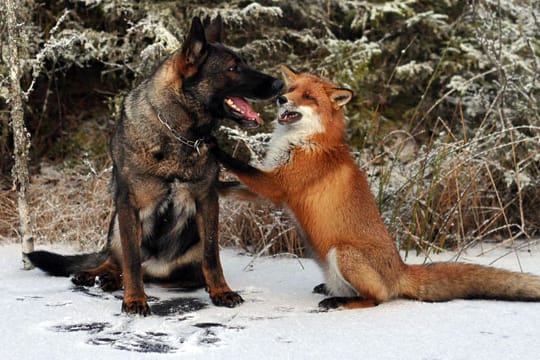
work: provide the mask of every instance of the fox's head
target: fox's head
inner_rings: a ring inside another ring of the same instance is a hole
[[[286,92],[277,98],[278,111],[277,122],[282,126],[306,136],[322,133],[325,139],[334,135],[342,139],[344,127],[343,107],[352,99],[353,91],[338,86],[331,82],[310,74],[299,73],[282,64],[281,68],[286,84]]]

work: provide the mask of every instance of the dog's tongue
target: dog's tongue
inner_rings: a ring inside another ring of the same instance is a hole
[[[260,115],[257,113],[253,111],[253,110],[249,104],[245,99],[238,97],[229,97],[240,111],[248,120],[257,122],[259,125],[261,122]]]

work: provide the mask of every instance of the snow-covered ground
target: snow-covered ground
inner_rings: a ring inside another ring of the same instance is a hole
[[[245,298],[245,304],[233,309],[212,306],[205,291],[186,292],[149,285],[146,290],[151,299],[152,316],[146,318],[121,314],[121,293],[107,294],[96,288],[75,288],[67,278],[50,277],[38,270],[21,271],[18,245],[0,246],[0,359],[160,359],[164,358],[213,359],[454,359],[518,359],[540,359],[540,303],[516,303],[497,301],[472,301],[458,300],[445,303],[424,303],[407,300],[397,300],[369,309],[320,312],[316,305],[324,296],[311,293],[313,286],[322,282],[322,274],[313,260],[285,257],[253,258],[231,249],[222,250],[223,267],[229,284]],[[494,266],[517,270],[540,274],[540,245],[534,244],[496,260]],[[475,248],[460,257],[465,261],[486,264],[509,252],[509,248],[501,248],[478,257],[481,248]],[[445,253],[432,257],[436,260],[450,260],[456,253]],[[422,262],[424,257],[408,257],[407,262]]]

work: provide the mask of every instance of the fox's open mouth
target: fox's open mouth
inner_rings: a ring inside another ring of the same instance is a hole
[[[242,125],[246,127],[256,127],[262,123],[260,116],[260,114],[255,112],[251,107],[249,103],[244,98],[232,96],[229,96],[224,99],[225,108],[234,120],[241,122]]]
[[[298,121],[302,118],[302,114],[298,112],[285,110],[285,111],[279,113],[278,117],[277,121],[281,124],[290,124]]]

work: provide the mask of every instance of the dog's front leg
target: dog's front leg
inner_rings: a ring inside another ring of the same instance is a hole
[[[213,303],[218,306],[222,306],[233,307],[243,302],[242,297],[230,289],[225,280],[219,256],[218,229],[219,206],[217,193],[215,189],[211,189],[208,193],[206,197],[197,201],[197,213],[196,217],[197,225],[200,237],[204,245],[204,252],[202,264],[203,274],[206,282],[207,290]]]
[[[124,297],[122,307],[122,311],[130,314],[139,314],[145,316],[150,314],[150,309],[147,303],[147,299],[144,288],[141,264],[141,258],[140,249],[142,238],[142,226],[136,208],[130,203],[129,196],[126,190],[124,194],[120,194],[117,200],[118,204],[118,218],[122,249],[122,262],[124,293]]]

